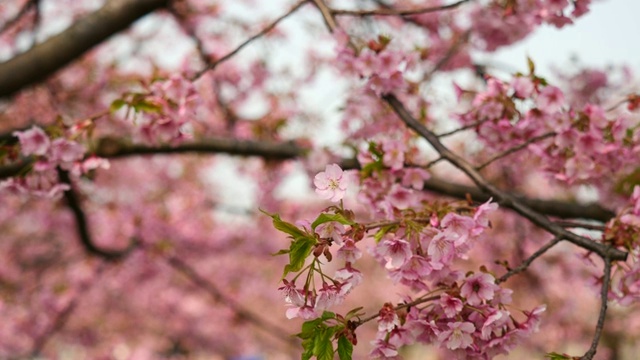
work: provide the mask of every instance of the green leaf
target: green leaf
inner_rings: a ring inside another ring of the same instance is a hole
[[[261,212],[272,218],[274,227],[278,230],[287,234],[291,236],[296,239],[307,236],[307,234],[293,224],[284,221],[280,218],[278,214],[271,214],[261,209],[260,210]]]
[[[114,112],[118,110],[129,103],[121,99],[117,99],[113,101],[110,106],[110,112]]]
[[[305,339],[309,338],[313,336],[315,332],[322,328],[326,328],[326,325],[323,324],[323,320],[321,318],[317,318],[317,319],[307,321],[303,323],[301,333],[297,334],[296,336],[302,338],[300,339]]]
[[[335,319],[335,313],[327,311],[324,311],[320,319],[324,321],[331,319]]]
[[[303,237],[303,238],[293,241],[289,250],[289,264],[285,265],[283,277],[285,277],[288,273],[292,272],[296,272],[300,271],[303,267],[307,257],[311,254],[313,247],[316,242],[315,238]]]
[[[352,360],[353,344],[344,336],[340,336],[338,340],[337,346],[337,350],[339,357],[340,360]]]
[[[365,307],[358,307],[351,310],[345,315],[345,319],[348,320],[355,316],[358,316],[358,312],[359,312]]]
[[[315,338],[309,338],[303,341],[302,340],[302,344],[304,351],[301,355],[301,359],[304,360],[310,360],[313,355],[314,346]]]
[[[321,225],[321,224],[329,222],[336,221],[344,225],[350,225],[354,224],[354,222],[345,218],[342,214],[333,214],[321,213],[318,217],[312,224],[311,226],[313,230],[315,230],[317,226]]]
[[[376,243],[379,243],[383,236],[395,227],[395,225],[388,225],[380,228],[374,235],[374,239]]]
[[[275,256],[286,254],[287,254],[291,251],[288,249],[282,249],[277,252],[270,255]]]
[[[332,341],[332,336],[334,332],[332,328],[326,328],[315,337],[315,342],[314,346],[313,353],[317,358],[319,360],[333,360],[334,351]]]
[[[527,57],[527,62],[530,76],[531,74],[532,76],[535,72],[535,65],[533,61],[530,57]]]
[[[135,111],[137,112],[142,111],[140,112],[151,113],[159,113],[162,111],[162,107],[159,105],[149,101],[145,100],[141,100],[139,101],[131,104]]]

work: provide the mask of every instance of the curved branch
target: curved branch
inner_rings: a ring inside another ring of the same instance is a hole
[[[75,218],[78,233],[81,243],[88,253],[92,255],[97,256],[109,261],[115,261],[119,260],[128,254],[138,244],[134,240],[127,249],[121,251],[105,250],[100,248],[95,245],[89,231],[89,228],[85,214],[81,206],[80,201],[67,171],[58,168],[58,175],[61,182],[67,184],[70,188],[64,192],[64,197]]]
[[[497,201],[505,204],[536,225],[554,235],[585,249],[596,253],[603,258],[625,261],[628,254],[622,251],[573,233],[552,222],[545,216],[532,209],[510,194],[499,189],[487,181],[474,167],[461,157],[454,153],[441,143],[438,137],[413,117],[400,101],[393,95],[388,94],[381,97],[388,104],[405,124],[429,142],[434,149],[444,158],[453,165],[465,173],[479,188],[495,197]]]
[[[149,13],[166,6],[170,0],[110,0],[105,6],[93,13],[79,20],[63,32],[37,45],[28,51],[0,64],[0,98],[11,95],[25,87],[43,80],[58,70],[62,68],[95,46],[116,33],[129,27],[133,22]]]

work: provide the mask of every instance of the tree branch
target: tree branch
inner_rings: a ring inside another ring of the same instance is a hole
[[[236,54],[243,48],[252,42],[256,39],[263,36],[274,28],[280,22],[296,11],[298,9],[308,1],[306,0],[300,0],[295,4],[285,13],[273,21],[257,33],[246,40],[234,49],[219,59],[211,62],[206,60],[207,65],[201,70],[194,75],[190,80],[195,80],[201,77],[206,72],[214,69],[221,63],[227,60],[232,57]]]
[[[352,16],[408,16],[453,9],[471,0],[461,0],[447,5],[446,5],[404,10],[394,9],[389,8],[374,10],[351,10],[331,9],[329,12],[335,16],[347,15]]]
[[[521,264],[515,268],[511,269],[506,273],[496,280],[496,285],[506,281],[510,277],[526,270],[531,264],[534,260],[542,255],[547,251],[560,242],[563,239],[556,237],[535,252],[530,256]]]
[[[585,249],[596,253],[603,258],[625,261],[628,253],[573,233],[555,224],[543,215],[535,211],[510,194],[503,191],[491,184],[470,164],[464,159],[451,151],[441,143],[438,137],[413,117],[399,100],[393,95],[388,94],[381,97],[388,104],[405,124],[429,142],[434,149],[444,158],[453,165],[465,173],[479,188],[495,197],[497,201],[505,204],[536,225],[554,235]]]
[[[601,292],[601,305],[598,319],[594,335],[591,346],[588,350],[580,359],[589,360],[593,359],[596,353],[598,344],[603,330],[605,318],[607,310],[608,291],[609,291],[611,272],[612,264],[610,258],[604,257],[604,272],[602,285]]]
[[[87,220],[84,212],[81,206],[80,201],[67,171],[58,168],[58,175],[61,182],[67,184],[70,188],[64,192],[64,197],[75,218],[78,234],[82,245],[89,254],[100,257],[108,261],[115,261],[119,260],[128,254],[137,244],[134,240],[127,249],[121,251],[105,250],[98,247],[94,243],[90,233]]]
[[[95,155],[105,158],[112,159],[136,156],[148,156],[160,154],[172,154],[189,153],[212,154],[221,153],[240,156],[257,156],[270,160],[285,160],[302,158],[308,150],[291,143],[273,143],[245,140],[239,140],[224,138],[212,138],[198,142],[186,143],[175,146],[164,145],[152,146],[137,144],[128,144],[123,141],[112,138],[104,138],[99,140]],[[604,208],[596,203],[592,203],[583,205],[564,201],[529,198],[516,194],[512,194],[518,201],[536,211],[551,216],[567,219],[588,219],[606,222],[615,216],[612,211]],[[488,201],[493,195],[476,187],[451,182],[436,178],[431,178],[424,182],[423,190],[464,200],[468,193],[474,201],[482,202]],[[0,180],[25,173],[34,162],[34,158],[27,158],[8,165],[0,166]],[[355,159],[341,159],[340,164],[343,169],[357,169],[359,165]],[[513,208],[509,202],[496,199],[500,205],[509,208]]]
[[[70,27],[61,33],[48,39],[42,43],[35,46],[26,52],[0,64],[0,98],[11,95],[25,87],[43,80],[58,70],[64,67],[95,46],[116,33],[127,28],[138,19],[149,13],[166,6],[170,0],[110,0],[105,6],[93,13],[79,20]]]

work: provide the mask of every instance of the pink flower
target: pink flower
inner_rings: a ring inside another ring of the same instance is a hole
[[[422,190],[424,185],[424,181],[430,178],[430,174],[425,170],[421,168],[412,168],[404,170],[404,175],[402,179],[402,185],[405,187],[410,187],[417,190]]]
[[[345,231],[344,227],[341,223],[334,221],[330,221],[317,226],[315,231],[321,238],[326,239],[332,239],[334,243],[338,245],[342,245],[343,241],[342,240],[342,235]]]
[[[49,149],[50,145],[50,140],[46,133],[39,127],[34,126],[30,129],[22,132],[17,131],[12,134],[18,138],[21,146],[21,150],[22,154],[26,156],[33,155],[45,155]]]
[[[442,294],[439,303],[443,310],[446,316],[452,318],[463,309],[463,304],[461,300],[457,298],[451,296],[447,294]]]
[[[562,107],[564,103],[564,96],[561,90],[554,86],[546,86],[541,90],[536,102],[537,106],[540,110],[550,114],[559,111]]]
[[[484,299],[484,301],[493,299],[495,293],[499,288],[496,284],[492,275],[485,273],[479,273],[467,278],[459,293],[464,297],[470,305],[480,305]]]
[[[528,98],[532,93],[534,89],[534,85],[530,78],[526,77],[518,77],[512,81],[512,86],[514,91],[514,95],[519,98],[522,99]]]
[[[370,354],[370,358],[395,358],[398,354],[397,348],[389,343],[383,339],[378,339],[371,342],[374,347]]]
[[[314,183],[316,187],[316,193],[320,195],[323,199],[328,199],[333,202],[338,202],[344,197],[347,186],[347,179],[342,169],[336,164],[330,164],[326,166],[325,171],[317,174],[314,179]]]
[[[444,331],[438,335],[438,341],[444,344],[447,348],[452,350],[459,349],[463,349],[469,347],[473,343],[473,339],[471,335],[475,330],[475,326],[470,322],[457,322],[453,323],[448,323],[449,330]]]
[[[394,170],[400,170],[404,165],[405,153],[407,149],[405,144],[401,141],[395,140],[387,140],[383,142],[382,148],[384,152],[383,159],[383,163],[387,166]]]
[[[51,146],[51,150],[50,161],[54,162],[63,163],[69,163],[74,161],[81,160],[84,156],[86,150],[84,146],[76,142],[65,140],[67,139],[58,138],[52,142]]]
[[[301,307],[293,307],[286,310],[286,318],[291,319],[299,317],[305,320],[313,319],[318,317],[318,313],[310,306],[306,305]]]
[[[343,281],[342,288],[344,294],[348,293],[352,289],[359,285],[362,281],[363,277],[362,273],[358,270],[352,267],[349,262],[345,267],[336,271],[334,275],[334,280],[339,281]]]
[[[449,263],[452,259],[455,254],[455,250],[454,243],[451,238],[449,238],[445,232],[441,232],[436,235],[429,243],[427,251],[428,254],[431,258],[431,265],[437,270],[442,268],[442,265]]]
[[[350,239],[345,241],[343,246],[339,249],[336,256],[346,262],[352,263],[358,260],[362,255],[362,251],[357,248],[354,241]]]
[[[318,295],[316,300],[314,309],[319,312],[321,312],[337,304],[342,302],[343,298],[340,293],[340,288],[334,285],[330,285],[324,284],[322,288],[318,290]]]
[[[386,261],[385,267],[390,270],[393,269],[397,269],[404,265],[411,257],[412,255],[410,244],[406,241],[394,236],[381,242],[376,250]]]
[[[407,189],[402,186],[398,184],[394,184],[391,188],[387,197],[388,202],[393,206],[398,209],[404,210],[410,207],[413,203],[416,198],[411,189]]]
[[[378,321],[378,332],[388,332],[394,329],[395,327],[401,325],[397,314],[391,303],[385,303],[379,312]]]
[[[302,290],[296,289],[294,282],[289,282],[285,279],[283,279],[284,286],[277,289],[280,290],[284,293],[286,302],[295,306],[301,306],[305,304],[305,297]]]

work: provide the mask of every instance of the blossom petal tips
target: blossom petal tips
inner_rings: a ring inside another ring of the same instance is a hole
[[[336,164],[330,164],[326,166],[325,171],[317,174],[314,179],[315,190],[317,194],[324,199],[328,199],[333,202],[338,202],[345,196],[348,181],[342,169]]]

